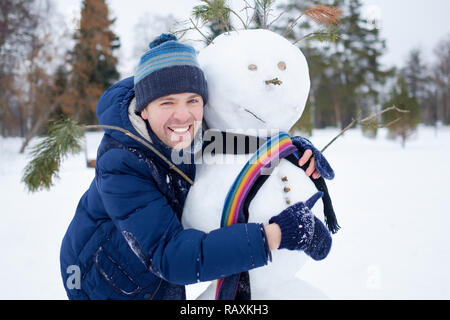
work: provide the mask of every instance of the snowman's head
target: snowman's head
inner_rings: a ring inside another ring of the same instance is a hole
[[[198,58],[207,80],[209,89],[209,100],[204,109],[204,118],[208,128],[223,130],[232,129],[236,130],[257,129],[288,131],[302,115],[309,92],[310,82],[308,66],[305,58],[301,51],[282,36],[268,30],[258,29],[254,30],[241,30],[223,34],[214,39],[212,43],[200,52]]]

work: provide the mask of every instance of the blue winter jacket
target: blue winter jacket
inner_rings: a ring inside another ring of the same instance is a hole
[[[74,217],[69,226],[62,243],[60,255],[61,271],[65,288],[70,299],[185,299],[185,284],[211,280],[238,273],[267,264],[269,254],[263,226],[258,224],[239,224],[206,233],[191,229],[184,230],[180,222],[183,207],[190,185],[155,154],[143,145],[121,132],[107,129],[98,150],[94,180],[80,200]],[[129,120],[128,108],[134,96],[133,78],[127,78],[117,83],[104,92],[98,103],[97,114],[100,124],[119,126],[144,139]],[[170,150],[163,145],[150,130],[150,139],[156,148],[170,159]],[[195,164],[177,166],[193,180],[195,176]]]

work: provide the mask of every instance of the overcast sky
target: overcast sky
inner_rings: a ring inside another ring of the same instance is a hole
[[[387,51],[381,62],[389,66],[402,66],[409,50],[416,47],[422,48],[428,61],[432,60],[432,48],[446,35],[450,35],[450,0],[362,0],[364,6],[363,11],[370,17],[378,18],[382,38],[386,39]],[[119,68],[123,76],[133,73],[134,64],[129,63],[135,39],[133,30],[137,22],[147,12],[151,14],[171,15],[183,20],[188,18],[193,6],[201,2],[197,0],[107,0],[110,7],[112,17],[116,18],[114,30],[121,40],[120,58],[121,64]],[[66,0],[57,2],[58,8],[66,17],[69,25],[74,26],[69,22],[79,15],[81,0]],[[243,0],[230,0],[237,6]]]

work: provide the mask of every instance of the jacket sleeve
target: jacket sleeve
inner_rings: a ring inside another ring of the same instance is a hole
[[[116,226],[122,233],[133,251],[149,269],[160,277],[172,283],[181,284],[188,284],[200,281],[207,281],[227,276],[252,269],[267,264],[269,252],[263,226],[255,223],[239,224],[222,228],[206,233],[192,229],[184,229],[162,193],[158,189],[150,175],[149,170],[144,160],[139,158],[127,150],[117,149],[111,149],[100,158],[97,164],[97,187],[106,210]]]

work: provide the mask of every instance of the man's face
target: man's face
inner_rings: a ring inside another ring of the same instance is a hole
[[[156,135],[163,143],[172,148],[178,150],[188,147],[194,138],[195,134],[199,128],[203,117],[203,100],[201,96],[195,93],[180,93],[165,96],[157,99],[149,103],[146,108],[142,111],[141,116],[143,119],[148,121],[151,128]]]

